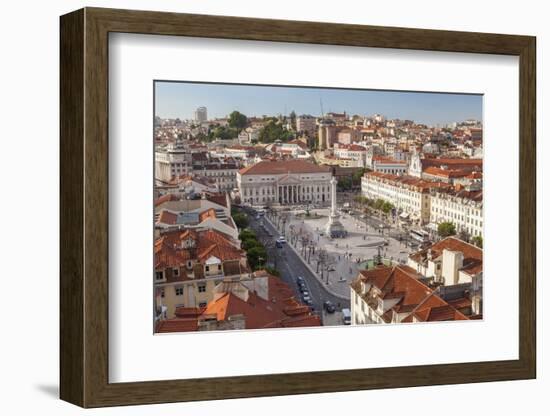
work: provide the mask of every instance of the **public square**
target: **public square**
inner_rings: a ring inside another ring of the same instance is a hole
[[[304,210],[280,211],[271,219],[288,241],[309,266],[330,292],[348,298],[350,297],[349,283],[357,276],[358,270],[372,267],[372,261],[380,255],[384,263],[406,263],[407,257],[412,250],[403,243],[394,237],[396,229],[393,233],[391,228],[382,228],[380,220],[372,218],[360,218],[359,214],[345,213],[339,211],[339,220],[347,232],[347,236],[342,238],[330,238],[325,231],[326,226],[329,220],[329,208],[310,209],[308,217]],[[283,217],[287,221],[280,221],[279,216]]]

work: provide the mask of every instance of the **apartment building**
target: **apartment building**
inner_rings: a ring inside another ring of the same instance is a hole
[[[468,319],[465,315],[440,297],[435,290],[431,288],[421,281],[422,276],[409,266],[400,265],[398,266],[382,266],[369,270],[361,270],[356,279],[350,284],[351,296],[351,307],[352,325],[371,324],[406,323],[464,320]]]
[[[410,216],[411,219],[422,224],[429,223],[431,210],[430,191],[438,189],[445,189],[450,186],[444,183],[427,181],[407,176],[400,176],[393,174],[388,174],[377,172],[367,172],[362,178],[361,183],[362,195],[370,199],[381,199],[389,202],[394,205],[399,212]]]
[[[483,237],[483,193],[480,182],[475,182],[464,187],[459,187],[459,190],[451,189],[434,189],[431,193],[430,198],[431,202],[430,207],[430,222],[435,226],[443,222],[452,222],[455,226],[457,232],[465,232],[471,237]]]
[[[197,231],[193,230],[172,230],[161,234],[155,241],[154,250],[155,276],[154,274],[155,308],[157,317],[164,319],[173,318],[177,307],[205,307],[213,298],[213,288],[225,278],[229,278],[238,280],[249,276],[249,271],[245,252],[239,248],[238,243],[218,231],[212,230]]]

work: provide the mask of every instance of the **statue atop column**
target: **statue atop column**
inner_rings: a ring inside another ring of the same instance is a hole
[[[340,238],[344,237],[348,234],[339,220],[339,216],[337,212],[337,195],[336,191],[337,181],[335,176],[333,176],[330,182],[331,186],[331,207],[329,216],[329,220],[326,226],[326,233],[328,237],[335,238]]]

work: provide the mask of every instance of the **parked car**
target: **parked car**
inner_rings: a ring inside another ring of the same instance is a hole
[[[299,283],[298,281],[298,286],[300,290],[301,292],[302,290],[302,292],[307,290],[307,286],[304,281],[300,281]]]
[[[306,295],[302,295],[302,301],[305,303],[307,303],[311,301],[311,299],[308,294],[306,297]]]
[[[309,297],[309,292],[307,290],[303,290],[302,293],[302,297],[306,298]]]
[[[296,283],[299,284],[301,283],[299,282],[301,282],[305,283],[304,278],[302,276],[298,276],[296,279]]]
[[[323,306],[326,312],[329,313],[334,313],[336,310],[336,308],[334,304],[329,300],[328,300],[324,302]]]
[[[306,300],[303,301],[309,306],[312,306],[313,302],[311,298],[307,298]]]
[[[278,240],[276,240],[284,244],[285,242],[286,244],[286,240],[284,236],[279,236]]]
[[[351,313],[350,309],[346,308],[344,308],[343,310],[342,308],[343,321],[344,325],[351,325]]]

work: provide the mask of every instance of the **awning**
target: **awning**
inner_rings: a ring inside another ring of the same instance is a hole
[[[409,213],[403,212],[398,216],[403,219],[407,219],[409,217]]]

